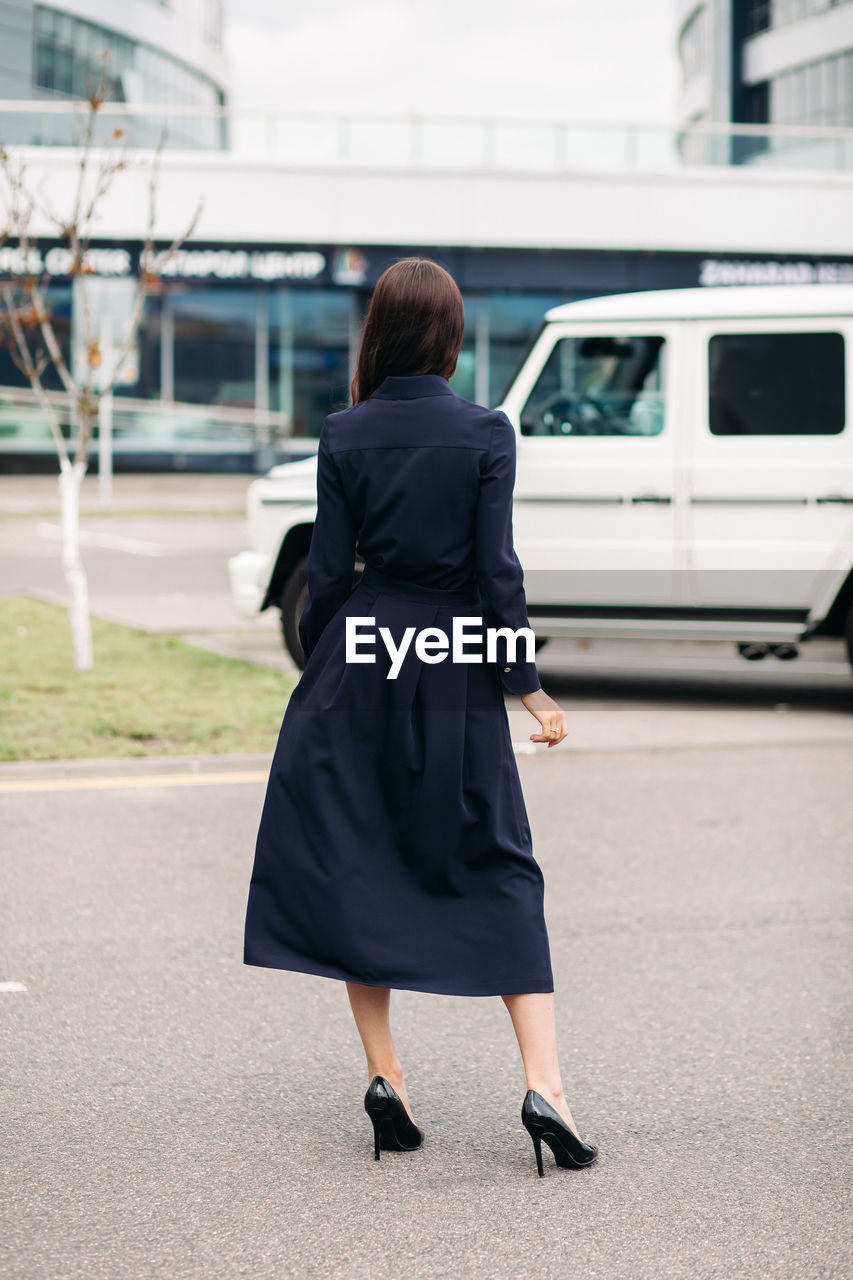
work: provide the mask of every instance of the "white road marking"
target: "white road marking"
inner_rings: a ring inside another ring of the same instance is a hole
[[[24,992],[28,990],[25,984],[18,982],[10,981],[8,982],[0,982],[0,993],[7,992]]]
[[[81,529],[79,533],[80,544],[125,552],[129,554],[150,557],[160,557],[166,553],[160,545],[152,542],[116,534],[104,533]],[[61,541],[62,535],[61,526],[40,521],[36,527],[38,535],[56,541]]]

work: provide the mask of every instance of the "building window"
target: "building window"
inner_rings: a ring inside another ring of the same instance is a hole
[[[745,93],[745,118],[744,123],[760,125],[769,123],[769,82],[762,82],[748,86]]]
[[[170,290],[169,300],[174,326],[174,396],[177,401],[251,409],[255,403],[255,342],[256,320],[255,290],[221,287],[214,289],[176,287]]]
[[[46,295],[47,306],[63,357],[67,365],[71,364],[72,306],[72,291],[70,283],[49,282]],[[30,387],[30,380],[12,357],[13,346],[8,343],[0,342],[0,385],[14,387]],[[41,376],[42,385],[50,390],[64,391],[64,385],[53,361],[48,359]],[[44,349],[40,338],[30,336],[35,354]],[[0,439],[9,434],[0,423]],[[18,429],[13,427],[11,433],[15,434]],[[40,421],[40,410],[36,414]]]
[[[270,408],[289,416],[293,436],[318,438],[325,416],[348,406],[351,363],[351,344],[355,346],[354,308],[358,299],[349,290],[282,287],[271,290],[268,307],[268,375]]]
[[[463,340],[455,371],[451,379],[451,384],[455,392],[462,397],[475,402],[479,399],[477,370],[478,356],[482,350],[482,344],[477,340],[484,324],[488,327],[488,303],[485,297],[472,295],[466,292],[463,296],[465,314]]]
[[[845,416],[844,367],[844,339],[840,333],[785,333],[714,335],[709,341],[709,426],[711,434],[723,436],[785,435],[789,436],[838,434],[844,429]]]
[[[839,126],[853,126],[853,49],[834,56],[798,66],[775,77],[771,83],[770,100],[770,121],[775,124],[803,124]]]
[[[546,310],[570,300],[570,294],[544,293],[496,293],[489,297],[489,329],[487,382],[489,390],[488,403],[490,407],[497,405],[506,394],[520,365],[530,346],[533,336],[538,333]]]
[[[771,27],[771,10],[772,0],[750,0],[747,16],[747,35],[754,35]]]
[[[771,27],[775,28],[787,25],[839,5],[850,2],[850,0],[748,0],[747,30],[749,35],[756,34]]]
[[[521,414],[521,433],[526,436],[551,437],[656,436],[664,429],[664,358],[665,340],[659,336],[626,337],[620,336],[566,337],[557,341]]]
[[[762,82],[753,85],[745,86],[743,93],[743,119],[738,122],[750,125],[766,125],[769,120],[769,82]],[[748,163],[769,150],[772,144],[766,136],[757,136],[749,134],[738,134],[731,139],[731,148],[730,159],[732,164]]]
[[[129,395],[139,399],[158,400],[162,397],[162,383],[163,295],[150,294],[145,298],[143,318],[138,334],[139,366],[139,379],[136,385],[117,388],[117,393]]]

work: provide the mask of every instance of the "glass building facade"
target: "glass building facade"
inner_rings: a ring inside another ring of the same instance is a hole
[[[74,104],[83,104],[104,79],[104,101],[124,107],[120,122],[124,141],[132,146],[154,146],[163,138],[164,146],[196,149],[224,149],[230,141],[225,125],[227,67],[222,48],[222,0],[136,0],[128,6],[106,0],[0,0],[0,100],[68,105],[69,110],[5,110],[0,125],[3,143],[62,146],[79,142],[81,118]],[[109,137],[118,123],[114,114],[96,122],[97,138]]]
[[[678,47],[682,74],[682,119],[687,126],[709,121],[736,124],[848,128],[853,127],[853,0],[702,0],[683,8]],[[846,145],[822,136],[776,138],[746,137],[710,139],[686,134],[681,148],[685,159],[694,162],[765,163],[775,161],[808,165],[829,147]]]
[[[169,53],[72,14],[44,5],[36,5],[34,17],[33,84],[36,89],[85,99],[98,84],[103,68],[107,68],[107,100],[122,103],[166,104],[193,107],[222,107],[225,94],[212,80]],[[131,120],[129,128],[134,146],[155,143],[162,127],[167,129],[169,146],[217,148],[224,144],[221,120],[172,114],[160,120],[152,115]]]
[[[221,285],[170,285],[161,295],[148,298],[140,339],[139,379],[136,385],[120,387],[119,394],[150,400],[214,406],[230,409],[262,409],[286,415],[292,437],[316,438],[326,415],[347,405],[369,294],[339,287],[292,285],[241,287]],[[466,322],[464,341],[451,385],[465,398],[492,405],[497,404],[547,309],[578,296],[573,290],[556,288],[549,291],[486,291],[464,294]]]
[[[436,246],[270,246],[195,244],[182,250],[171,276],[164,273],[147,299],[130,376],[116,388],[114,438],[116,467],[265,470],[272,462],[312,454],[325,416],[348,405],[365,313],[376,281],[388,265],[405,256],[425,256],[442,263],[458,282],[465,304],[465,335],[452,386],[464,398],[491,407],[498,405],[550,307],[580,298],[626,291],[731,283],[853,282],[853,260],[806,260],[736,255],[723,259],[692,252],[444,248]],[[10,390],[28,385],[7,348],[0,345],[0,469],[56,464],[48,429],[37,413],[22,414]],[[97,261],[117,274],[86,278],[95,311],[116,316],[115,341],[122,337],[121,318],[131,310],[142,245],[113,243],[91,246]],[[54,274],[49,300],[67,360],[79,344],[83,330],[80,285]],[[38,246],[48,268],[62,262],[52,256],[56,241]],[[60,382],[48,371],[47,384],[58,391]],[[8,251],[0,248],[0,276]]]

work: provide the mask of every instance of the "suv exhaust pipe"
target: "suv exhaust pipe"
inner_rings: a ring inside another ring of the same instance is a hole
[[[770,650],[768,644],[761,642],[738,643],[738,652],[741,657],[749,661],[756,661],[761,660],[766,657]]]
[[[737,647],[739,655],[746,660],[751,661],[761,660],[770,654],[780,660],[787,661],[793,660],[799,656],[799,649],[796,645],[786,642],[775,644],[771,644],[764,642],[740,642]]]

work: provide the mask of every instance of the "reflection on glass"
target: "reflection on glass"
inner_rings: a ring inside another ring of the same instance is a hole
[[[178,401],[247,408],[255,405],[255,329],[256,295],[254,290],[236,289],[220,286],[215,289],[175,289],[170,296],[174,320],[174,395]]]
[[[150,295],[145,299],[143,315],[138,337],[139,367],[139,379],[136,385],[131,386],[122,384],[116,387],[116,394],[151,400],[160,399],[161,389],[162,296]]]
[[[451,385],[456,394],[472,402],[478,402],[477,367],[477,325],[488,324],[488,299],[463,295],[465,311],[465,323],[462,349],[459,354],[455,372],[450,380]]]
[[[17,469],[17,455],[26,455],[27,449],[32,448],[41,456],[53,457],[54,447],[48,418],[35,402],[29,407],[2,403],[0,407],[0,456],[6,455],[3,459],[3,469]],[[55,332],[66,364],[71,362],[71,335],[72,293],[70,285],[51,283],[47,290],[47,302]],[[27,388],[31,385],[27,376],[13,360],[11,343],[0,343],[0,387]],[[63,390],[63,385],[52,361],[48,359],[41,374],[41,383],[47,389],[53,391]],[[38,360],[45,348],[33,329],[27,333],[33,356]],[[70,437],[70,424],[66,413],[61,424],[65,436]]]
[[[350,333],[353,311],[353,295],[342,290],[281,287],[270,292],[268,315],[269,334],[268,345],[269,401],[271,409],[287,414],[292,422],[292,435],[318,438],[325,417],[349,404],[350,361]]]
[[[534,336],[539,332],[545,311],[570,300],[568,293],[546,292],[493,294],[489,300],[489,325],[488,368],[489,405],[494,406],[502,401]]]
[[[72,292],[70,284],[60,284],[50,283],[46,293],[47,303],[56,335],[66,363],[71,361],[71,332]],[[0,386],[30,387],[29,379],[16,363],[12,354],[14,347],[12,343],[0,342]],[[49,390],[63,390],[64,386],[52,360],[48,359],[41,376],[42,385]],[[36,359],[46,349],[34,329],[27,332],[33,355]]]
[[[574,437],[581,436],[653,436],[662,433],[664,422],[663,359],[665,345],[663,337],[590,336],[566,338],[557,341],[521,414],[521,434],[528,436]]]

